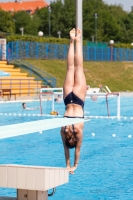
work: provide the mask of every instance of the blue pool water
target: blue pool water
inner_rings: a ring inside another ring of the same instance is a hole
[[[125,98],[121,98],[121,115],[129,118],[121,120],[113,119],[91,119],[89,122],[85,123],[83,140],[79,165],[74,175],[70,175],[69,183],[66,184],[57,188],[55,195],[48,198],[52,200],[132,200],[133,188],[133,120],[129,117],[133,117],[133,97]],[[63,151],[63,147],[60,136],[60,129],[53,129],[55,130],[46,131],[41,134],[37,133],[11,138],[0,140],[0,164],[18,164],[48,166],[65,167],[65,160]],[[105,103],[101,100],[93,103],[90,105],[90,101],[86,101],[85,108],[85,113],[88,115],[107,115]],[[8,116],[0,115],[0,125],[3,125],[35,120],[42,119],[42,117],[28,116]],[[0,103],[0,113],[31,113],[39,113],[39,110],[35,111],[22,111],[21,107],[21,103]],[[0,188],[0,196],[16,196],[16,193],[14,189],[8,189]],[[112,115],[116,115],[116,104],[113,99],[110,102],[110,111]],[[49,113],[51,108],[51,102],[43,102],[43,111]],[[55,104],[55,109],[58,110],[61,115],[64,111],[64,106],[62,102]],[[38,102],[27,102],[28,107],[38,106]],[[73,158],[74,151],[71,149],[71,157]],[[92,133],[95,133],[95,137],[92,137]],[[116,134],[116,137],[112,137],[112,134]],[[132,135],[132,138],[129,138],[128,135]]]

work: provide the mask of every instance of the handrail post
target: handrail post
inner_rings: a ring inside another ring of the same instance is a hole
[[[53,196],[55,194],[56,190],[56,188],[53,188],[53,190],[51,194],[48,194],[48,196]]]
[[[54,111],[54,93],[53,91],[52,98],[52,111]]]
[[[40,91],[39,95],[40,103],[40,114],[42,115],[43,114],[42,107],[42,95]]]
[[[117,108],[117,118],[120,119],[120,93],[118,94],[117,105],[118,105]]]
[[[38,79],[37,81],[37,97],[38,95]]]

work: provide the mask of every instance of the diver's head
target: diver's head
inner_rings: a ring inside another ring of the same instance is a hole
[[[71,149],[76,147],[77,143],[77,141],[73,139],[68,140],[67,138],[65,141],[65,145],[69,148]]]
[[[73,129],[72,131],[69,125],[67,128],[67,129],[66,131],[66,127],[64,132],[65,134],[65,138],[66,136],[65,141],[65,145],[69,148],[71,149],[76,147],[77,143],[76,135],[74,131],[73,133]]]
[[[23,110],[24,109],[26,108],[26,103],[22,103]]]

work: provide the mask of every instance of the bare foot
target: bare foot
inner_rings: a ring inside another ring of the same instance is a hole
[[[76,35],[75,39],[76,41],[80,41],[81,37],[81,30],[77,28],[76,31]]]
[[[75,28],[73,28],[70,32],[70,36],[71,40],[75,40]]]

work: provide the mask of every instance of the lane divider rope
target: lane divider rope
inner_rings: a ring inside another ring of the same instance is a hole
[[[58,115],[44,114],[33,114],[27,113],[29,114],[25,113],[0,113],[1,117],[2,115],[7,116],[29,116],[30,118],[30,116],[34,117],[38,116],[39,117],[63,117],[63,115]],[[120,119],[129,120],[133,120],[133,117],[127,116],[120,116],[119,118],[116,116],[108,116],[110,117],[106,116],[84,116],[85,118],[96,119]]]

